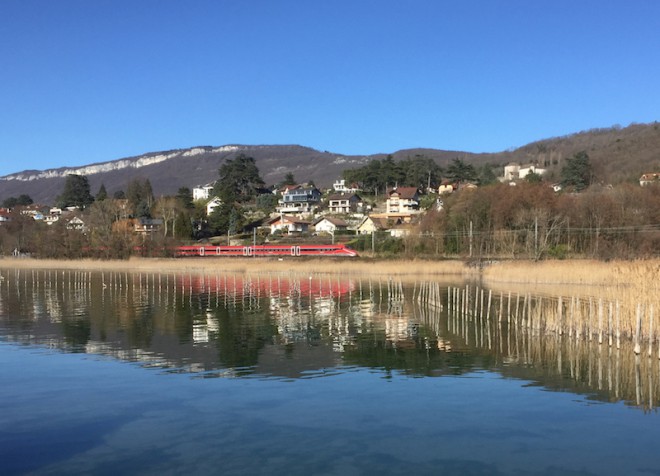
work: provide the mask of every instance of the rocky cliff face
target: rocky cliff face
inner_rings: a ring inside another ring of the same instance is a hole
[[[0,200],[28,193],[36,203],[51,204],[62,191],[67,174],[87,175],[93,195],[103,183],[110,195],[119,190],[125,190],[128,182],[135,178],[150,179],[155,195],[174,194],[181,186],[190,188],[214,182],[218,177],[218,170],[225,160],[234,158],[241,153],[253,157],[266,184],[277,184],[290,171],[299,182],[313,181],[318,187],[328,187],[347,169],[360,167],[372,160],[386,158],[385,153],[362,156],[343,155],[296,145],[226,145],[222,146],[201,146],[185,149],[158,152],[80,167],[66,167],[41,171],[31,170],[0,177]],[[396,151],[392,153],[396,160],[420,154],[431,158],[444,167],[457,157],[476,166],[483,164],[503,165],[509,162],[524,164],[534,163],[551,168],[560,169],[563,160],[580,151],[588,152],[598,182],[615,184],[624,181],[636,183],[641,174],[660,171],[660,123],[651,123],[591,130],[565,136],[533,142],[517,149],[494,153],[473,153],[422,148]]]
[[[254,157],[261,174],[267,184],[275,183],[282,179],[287,172],[291,172],[301,181],[313,180],[319,185],[331,184],[341,173],[344,168],[361,166],[370,159],[363,157],[349,157],[298,146],[258,146],[227,145],[219,147],[201,147],[145,154],[140,156],[78,167],[66,167],[41,171],[31,170],[0,177],[0,199],[27,193],[38,203],[52,203],[61,192],[66,177],[69,173],[88,176],[93,195],[103,183],[109,194],[125,189],[130,180],[137,177],[150,179],[155,194],[174,194],[181,187],[193,187],[215,181],[218,176],[218,170],[224,161],[233,158],[242,153]]]

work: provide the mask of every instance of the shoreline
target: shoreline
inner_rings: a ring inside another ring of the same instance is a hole
[[[577,285],[606,286],[621,285],[638,281],[650,289],[658,288],[656,282],[660,274],[660,259],[603,262],[595,260],[493,261],[482,268],[470,265],[466,261],[458,260],[431,261],[425,260],[393,260],[302,258],[148,258],[133,257],[128,260],[95,260],[91,259],[63,260],[3,257],[0,261],[0,268],[103,271],[201,272],[321,274],[360,277],[376,276],[406,280],[414,279],[443,278],[474,280],[479,279],[489,283],[539,285]]]
[[[475,268],[470,269],[460,260],[438,262],[428,261],[392,260],[359,260],[324,258],[215,258],[146,258],[134,257],[127,260],[97,260],[91,259],[65,260],[0,257],[0,268],[30,269],[73,270],[99,271],[104,270],[114,271],[207,272],[257,273],[269,272],[326,274],[331,275],[408,277],[417,278],[421,276],[460,276],[478,274]]]

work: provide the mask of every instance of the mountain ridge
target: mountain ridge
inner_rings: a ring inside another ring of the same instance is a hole
[[[583,131],[568,135],[535,141],[512,150],[480,153],[423,148],[406,148],[394,152],[366,155],[349,155],[317,150],[303,145],[252,145],[230,144],[219,146],[198,146],[145,153],[140,155],[75,167],[64,167],[42,170],[26,170],[0,177],[0,200],[23,194],[30,195],[36,203],[53,203],[62,190],[67,175],[73,173],[87,175],[93,195],[103,183],[110,194],[125,189],[129,181],[135,178],[148,178],[156,195],[174,194],[181,187],[193,187],[214,182],[218,177],[218,170],[224,161],[243,153],[253,157],[266,184],[276,184],[290,171],[300,181],[312,180],[319,186],[330,186],[346,169],[360,167],[375,159],[382,159],[391,154],[397,161],[416,155],[424,155],[433,159],[441,166],[446,166],[456,157],[477,166],[487,164],[501,166],[509,162],[539,163],[552,169],[560,167],[562,160],[581,150],[588,152],[596,175],[601,182],[614,183],[633,180],[643,173],[660,170],[660,125],[656,122],[648,124],[632,124],[624,128],[618,126]]]

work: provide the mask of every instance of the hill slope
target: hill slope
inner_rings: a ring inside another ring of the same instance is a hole
[[[153,153],[80,167],[54,169],[43,171],[31,170],[0,177],[0,200],[27,193],[38,203],[51,204],[62,191],[67,174],[82,174],[88,177],[93,195],[103,183],[109,194],[125,189],[130,180],[136,178],[149,178],[156,195],[175,193],[179,187],[193,187],[216,181],[221,163],[242,153],[254,158],[263,178],[267,184],[274,184],[281,180],[287,172],[292,172],[298,181],[313,181],[319,186],[330,186],[334,180],[340,177],[343,170],[362,166],[372,160],[385,158],[386,154],[377,154],[366,156],[352,156],[320,151],[296,145],[227,145],[219,147],[207,146]],[[474,153],[421,148],[401,150],[391,154],[398,160],[419,154],[432,158],[444,167],[457,157],[476,165],[485,164],[502,165],[513,161],[523,163],[535,162],[554,169],[555,176],[563,160],[582,150],[587,151],[593,164],[596,179],[604,183],[617,183],[625,181],[636,181],[643,172],[660,171],[660,124],[653,123],[590,130],[566,136],[537,141],[514,150],[495,153]]]

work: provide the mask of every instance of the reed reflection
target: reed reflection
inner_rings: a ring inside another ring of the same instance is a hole
[[[495,360],[493,364],[503,375],[533,380],[550,389],[564,390],[591,395],[594,399],[613,402],[623,401],[646,410],[657,410],[660,387],[660,362],[656,354],[657,339],[654,333],[653,312],[648,315],[647,335],[620,324],[619,305],[601,300],[523,295],[501,293],[498,297],[490,294],[484,308],[484,289],[468,285],[461,288],[448,288],[446,297],[449,308],[447,323],[449,330],[465,344],[477,351],[487,351]],[[639,352],[644,345],[645,353]]]
[[[658,407],[660,365],[653,337],[636,341],[631,329],[618,324],[617,303],[492,292],[477,286],[446,287],[434,282],[403,283],[389,279],[364,280],[311,275],[287,277],[278,274],[244,275],[177,273],[155,273],[3,270],[0,285],[0,331],[5,340],[77,352],[105,355],[172,372],[191,372],[200,377],[311,378],[349,371],[354,367],[379,369],[386,377],[394,372],[414,376],[456,375],[484,369],[509,377],[530,380],[551,389],[587,394],[600,401],[624,401],[649,411]],[[644,352],[634,352],[636,345],[644,346]],[[647,328],[656,330],[651,319]]]

